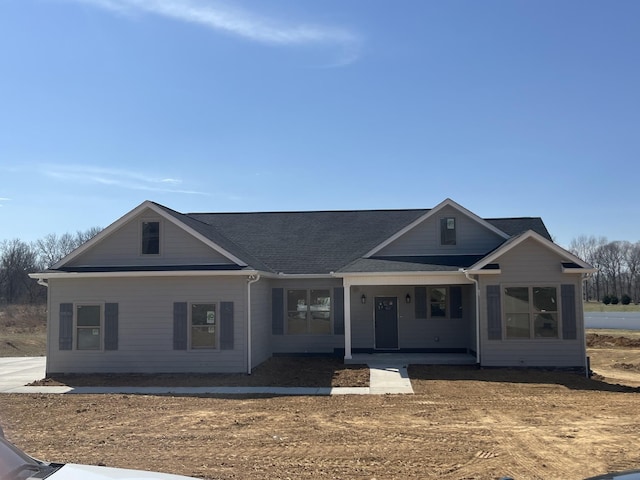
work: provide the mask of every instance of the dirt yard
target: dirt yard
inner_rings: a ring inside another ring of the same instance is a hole
[[[596,377],[591,379],[565,372],[413,366],[408,369],[416,395],[305,397],[214,397],[121,395],[0,395],[0,422],[8,438],[37,457],[52,460],[164,471],[209,479],[452,479],[497,479],[506,475],[517,479],[580,479],[607,471],[640,468],[640,334],[597,331],[589,334],[589,352]],[[296,363],[300,370],[292,375],[290,363],[266,367],[261,381],[279,385],[303,379],[307,385],[363,382],[363,371],[357,368],[344,372],[340,366],[323,360],[322,375],[313,375],[312,360]]]
[[[638,411],[638,389],[614,385],[565,373],[478,369],[466,367],[410,367],[410,374],[416,395],[374,396],[219,398],[119,395],[0,395],[0,418],[8,438],[39,458],[165,471],[212,479],[345,479],[496,479],[508,474],[516,479],[580,479],[600,472],[640,467],[640,415]]]

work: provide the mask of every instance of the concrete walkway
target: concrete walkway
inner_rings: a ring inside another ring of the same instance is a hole
[[[351,395],[412,394],[413,390],[408,375],[406,365],[380,364],[370,364],[370,387],[325,387],[321,388],[309,387],[138,387],[134,386],[126,387],[80,387],[58,386],[25,386],[26,384],[45,377],[45,357],[9,357],[0,359],[0,393],[86,394],[133,394],[156,395],[160,394],[177,395],[248,395],[261,394],[282,396],[287,395],[301,395],[305,396],[320,395]]]

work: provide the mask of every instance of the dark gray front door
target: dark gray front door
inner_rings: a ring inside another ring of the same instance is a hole
[[[398,349],[398,329],[397,306],[397,297],[375,297],[375,349]]]

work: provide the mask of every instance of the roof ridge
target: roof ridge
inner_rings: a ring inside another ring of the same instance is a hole
[[[185,213],[183,214],[189,216],[194,215],[219,215],[270,214],[289,214],[324,213],[355,213],[378,212],[414,212],[422,211],[426,212],[432,210],[429,208],[408,208],[404,209],[356,209],[334,210],[299,210],[249,211],[217,212],[193,212]]]

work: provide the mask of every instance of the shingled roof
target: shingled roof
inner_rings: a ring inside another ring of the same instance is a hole
[[[291,274],[325,274],[343,269],[364,268],[363,272],[381,264],[379,260],[364,259],[356,263],[365,254],[412,222],[427,214],[430,209],[323,211],[240,213],[192,213],[182,214],[166,209],[172,214],[191,227],[259,270]],[[516,235],[530,229],[549,239],[549,234],[540,217],[488,219],[486,221],[510,236]],[[410,269],[437,270],[453,270],[459,267],[456,261],[450,261],[448,266],[431,260],[426,263],[420,259],[414,262],[404,259],[404,266]],[[389,259],[384,259],[388,266]]]

